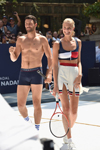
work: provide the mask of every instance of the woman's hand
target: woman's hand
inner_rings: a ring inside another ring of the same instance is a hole
[[[78,75],[75,79],[74,82],[74,86],[75,88],[79,88],[80,86],[82,75]]]
[[[54,85],[53,94],[52,94],[55,98],[57,92],[59,95],[59,92],[58,85],[56,85],[55,87]]]

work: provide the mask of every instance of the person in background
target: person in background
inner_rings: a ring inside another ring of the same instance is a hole
[[[53,38],[52,38],[55,42],[56,40],[59,41],[61,40],[58,38],[58,34],[55,30],[53,33]]]
[[[15,36],[17,36],[19,28],[21,24],[21,21],[19,17],[17,12],[14,12],[14,14],[17,18],[17,22],[18,21],[16,25],[13,17],[10,18],[10,26],[7,26],[7,30],[11,31],[10,32],[15,34]]]
[[[80,34],[81,37],[85,36],[84,32],[81,31],[81,36]]]
[[[58,31],[58,37],[63,34],[63,31],[61,27]]]
[[[5,33],[6,35],[7,30],[6,26],[3,26],[3,22],[4,21],[0,20],[0,43],[3,44],[1,43],[6,43],[6,38]]]
[[[5,27],[10,26],[10,22],[9,24],[7,16],[4,15],[2,19],[3,23],[3,26],[7,26]]]
[[[0,29],[4,35],[7,31],[7,30],[6,26],[3,26],[3,22],[4,21],[0,20]]]
[[[94,25],[93,23],[91,29],[93,35],[96,31],[96,28],[97,30],[95,23]]]
[[[59,35],[59,39],[63,38],[64,36],[65,35],[61,34]]]
[[[95,47],[96,55],[96,63],[100,63],[100,42],[99,40],[99,45]]]
[[[2,31],[1,29],[0,31],[0,44],[6,43],[5,36]]]
[[[24,34],[20,31],[19,30],[17,37],[17,38],[23,35]]]
[[[9,31],[7,31],[4,37],[5,41],[4,39],[4,43],[8,44],[11,43],[16,43],[16,38],[15,34],[11,34],[11,32]]]
[[[52,34],[51,30],[48,30],[47,32],[52,35]]]
[[[16,43],[16,38],[15,34],[11,34],[11,38],[9,42],[10,43]]]
[[[90,27],[88,26],[86,26],[84,32],[85,35],[92,35],[92,31]]]
[[[5,43],[9,44],[9,42],[11,39],[11,33],[8,29],[5,35]]]
[[[46,37],[48,41],[50,48],[52,48],[52,34],[48,32],[46,33]]]

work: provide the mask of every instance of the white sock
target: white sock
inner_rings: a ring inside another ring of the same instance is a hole
[[[40,125],[41,124],[35,124],[35,128],[39,131]]]
[[[27,121],[29,121],[29,116],[25,117],[27,118],[23,118]]]

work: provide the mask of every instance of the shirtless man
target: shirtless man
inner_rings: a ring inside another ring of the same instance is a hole
[[[25,120],[30,121],[28,114],[28,112],[26,106],[26,102],[28,94],[31,88],[32,93],[32,97],[34,108],[34,117],[35,127],[39,130],[42,112],[41,107],[41,99],[43,83],[43,79],[37,72],[38,69],[42,71],[42,60],[41,62],[44,52],[48,60],[48,62],[49,70],[46,76],[47,76],[47,80],[46,78],[45,83],[50,83],[52,79],[52,55],[46,37],[40,35],[36,33],[36,30],[37,22],[35,17],[31,15],[25,17],[25,26],[27,33],[26,35],[18,37],[16,44],[16,47],[12,47],[12,45],[9,49],[10,57],[13,62],[15,62],[18,58],[21,52],[21,68],[19,76],[19,83],[17,87],[17,100],[18,108],[21,114],[25,119]]]

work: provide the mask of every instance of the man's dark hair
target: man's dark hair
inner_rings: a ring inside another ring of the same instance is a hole
[[[32,15],[29,15],[25,17],[25,21],[26,19],[30,19],[34,21],[34,23],[37,23],[37,21],[36,17]]]

